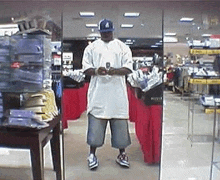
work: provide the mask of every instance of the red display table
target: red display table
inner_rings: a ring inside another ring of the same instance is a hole
[[[132,89],[129,85],[128,87],[129,109],[129,111],[130,121],[135,122],[135,127],[136,135],[139,141],[144,157],[144,161],[149,164],[159,163],[160,162],[160,158],[161,150],[160,152],[161,140],[161,134],[162,112],[162,106],[160,105],[156,105],[146,106],[141,100],[136,98],[134,89]]]
[[[156,105],[146,106],[140,99],[136,98],[134,90],[132,87],[128,86],[129,110],[130,121],[135,123],[136,136],[141,146],[142,151],[144,156],[144,161],[149,164],[158,163],[160,162],[160,154],[161,134],[162,112],[162,105]],[[86,97],[88,86],[87,82],[82,88],[78,89],[64,89],[63,93],[62,102],[62,116],[63,128],[67,128],[68,126],[67,120],[74,120],[80,117],[80,116],[86,109],[87,100]]]
[[[85,83],[84,86],[78,89],[71,88],[65,89],[63,90],[62,103],[62,119],[63,129],[69,128],[68,127],[68,120],[74,120],[78,119],[81,115],[86,109],[87,103],[87,97],[88,83]]]

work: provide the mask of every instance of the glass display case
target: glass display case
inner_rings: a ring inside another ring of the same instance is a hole
[[[44,35],[38,35],[24,34],[22,35],[14,35],[10,37],[1,37],[0,42],[0,92],[36,92],[49,85],[51,77],[51,40]]]

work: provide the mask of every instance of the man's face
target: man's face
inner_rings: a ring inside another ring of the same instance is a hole
[[[111,31],[109,32],[101,32],[100,35],[101,33],[101,38],[104,42],[108,42],[112,40],[113,40],[113,32]]]

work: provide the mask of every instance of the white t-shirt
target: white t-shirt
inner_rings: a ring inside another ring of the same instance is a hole
[[[125,76],[121,76],[115,75],[112,76],[108,75],[96,75],[91,77],[87,96],[88,102],[87,109],[87,113],[91,113],[94,116],[98,118],[108,119],[112,118],[129,119],[129,107],[127,93],[127,89],[126,85]],[[115,39],[107,43],[99,39],[98,39],[86,47],[84,52],[83,59],[82,63],[84,71],[90,68],[106,67],[106,62],[110,62],[110,66],[116,68],[120,68],[125,67],[132,70],[132,54],[130,48],[121,41],[117,39]]]

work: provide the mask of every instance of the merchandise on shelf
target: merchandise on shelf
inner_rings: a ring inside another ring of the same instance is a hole
[[[162,105],[163,87],[162,88],[163,84],[162,72],[160,72],[158,67],[153,65],[151,71],[145,72],[142,71],[144,70],[139,69],[130,74],[129,74],[127,79],[131,86],[137,88],[136,90],[137,96],[141,99],[142,99],[146,106],[147,105]]]
[[[85,74],[84,74],[82,69],[77,69],[79,70],[65,70],[62,72],[64,76],[68,76],[74,80],[78,82],[83,82],[85,77]]]
[[[188,44],[190,48],[195,48],[202,49],[209,48],[207,49],[211,48],[209,49],[216,48],[220,48],[220,39],[218,38],[207,38],[209,39],[201,40],[194,40],[188,41]]]
[[[134,87],[138,87],[142,89],[143,92],[145,92],[161,84],[162,84],[162,72],[159,72],[159,68],[155,66],[151,69],[153,70],[147,74],[143,73],[142,70],[138,69],[140,70],[135,71],[131,74],[129,74],[127,79],[130,84]]]
[[[10,62],[10,40],[8,36],[4,36],[6,37],[0,37],[0,89],[8,89],[10,78],[11,73]]]
[[[0,120],[3,116],[3,113],[4,109],[3,104],[2,93],[0,91]]]
[[[53,84],[45,80],[51,79],[51,55],[52,57],[51,48],[51,40],[44,35],[38,35],[24,34],[22,35],[13,35],[10,37],[1,37],[0,40],[0,90],[7,92],[35,92],[41,90],[45,85],[43,84],[47,83],[47,86],[51,86]]]
[[[59,114],[58,109],[56,105],[55,96],[55,95],[54,91],[49,89],[47,90],[44,89],[36,93],[29,93],[24,95],[24,101],[22,107],[23,109],[27,110],[32,111],[37,115],[40,120],[45,121],[49,121],[53,119],[53,118]]]
[[[10,109],[10,110],[6,112],[4,122],[3,120],[3,125],[8,126],[26,127],[31,128],[38,128],[38,129],[47,127],[50,125],[47,123],[39,120],[35,113],[32,111],[26,110]]]
[[[220,97],[220,95],[202,95],[199,100],[201,104],[205,107],[214,107],[215,105],[219,107],[220,105],[220,101],[219,103]]]

